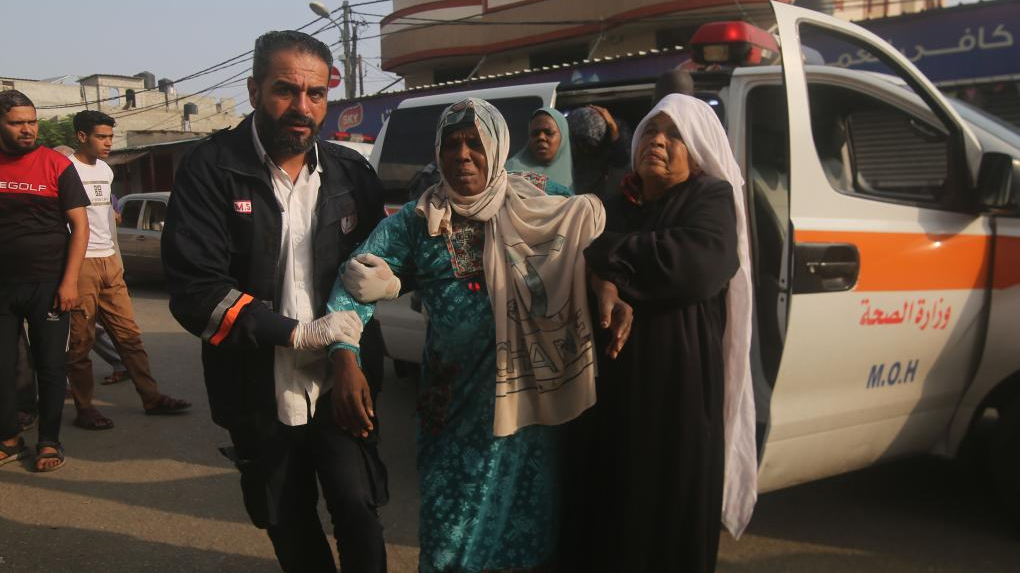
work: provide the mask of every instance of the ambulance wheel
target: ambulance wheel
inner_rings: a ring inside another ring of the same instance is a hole
[[[1020,524],[1020,396],[1016,396],[1010,403],[999,409],[999,418],[990,448],[990,469],[1000,499],[1007,513],[1016,523]]]

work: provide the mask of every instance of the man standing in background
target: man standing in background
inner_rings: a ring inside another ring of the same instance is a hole
[[[123,266],[116,253],[113,237],[111,206],[113,171],[103,160],[112,148],[114,119],[102,112],[89,110],[74,115],[74,126],[80,145],[71,160],[92,203],[87,210],[90,232],[88,247],[79,278],[81,304],[72,315],[70,322],[70,339],[67,357],[67,374],[74,396],[77,412],[75,427],[92,430],[112,429],[115,423],[98,411],[93,404],[94,382],[92,364],[89,354],[95,341],[97,318],[103,321],[118,349],[121,358],[142,400],[146,415],[176,414],[191,406],[189,402],[161,394],[150,370],[149,360],[141,339],[141,333],[134,319],[130,298],[123,276]]]
[[[97,321],[95,327],[95,341],[92,350],[113,368],[112,373],[104,377],[103,385],[113,384],[130,379],[130,375],[125,368],[117,351],[116,346],[103,326],[101,321]],[[121,222],[121,208],[116,194],[111,191],[109,198],[112,208],[111,236],[119,255],[118,236],[115,229]],[[66,156],[70,157],[75,153],[74,149],[66,145],[58,145],[52,149]],[[28,367],[29,372],[33,378],[32,395],[34,401],[34,372]]]
[[[39,439],[36,446],[35,471],[53,471],[65,464],[59,434],[66,383],[64,358],[68,333],[68,312],[77,305],[79,272],[88,242],[89,229],[85,208],[89,202],[78,176],[67,157],[47,148],[37,146],[38,122],[34,103],[19,90],[0,91],[0,465],[19,459],[27,453],[17,414],[15,374],[18,342],[23,323],[27,321],[30,346],[37,372],[39,396]]]

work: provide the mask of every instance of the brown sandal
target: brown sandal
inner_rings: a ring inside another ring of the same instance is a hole
[[[17,440],[16,444],[9,446],[0,442],[0,453],[4,453],[4,457],[0,459],[0,466],[20,460],[28,454],[29,450],[23,438],[19,436]]]
[[[106,430],[114,428],[114,422],[100,413],[96,408],[87,408],[78,411],[77,416],[73,423],[76,427],[87,430]]]
[[[58,470],[66,464],[63,448],[61,444],[57,442],[51,442],[43,441],[37,443],[34,467],[35,471],[39,473],[50,472]],[[51,465],[40,466],[40,461],[55,459],[58,463]],[[54,452],[43,452],[43,448],[49,448],[55,450]]]
[[[123,381],[131,379],[130,373],[126,370],[121,370],[119,371],[115,370],[109,375],[105,377],[101,383],[103,385],[109,385],[116,384]]]
[[[156,403],[151,407],[145,408],[145,415],[176,415],[184,413],[183,410],[190,408],[192,404],[187,401],[170,397],[166,395],[160,395]]]

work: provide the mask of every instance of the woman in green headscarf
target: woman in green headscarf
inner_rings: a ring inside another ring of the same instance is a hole
[[[562,113],[550,107],[541,107],[532,114],[529,126],[529,138],[528,145],[522,149],[506,163],[505,168],[508,172],[534,172],[545,176],[554,182],[573,191],[572,159],[568,123]]]

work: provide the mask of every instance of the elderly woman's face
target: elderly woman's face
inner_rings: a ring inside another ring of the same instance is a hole
[[[684,181],[690,176],[690,167],[688,150],[675,123],[665,113],[660,113],[649,120],[640,136],[637,149],[638,156],[636,170],[643,181],[656,183],[669,187]]]
[[[442,140],[440,150],[440,166],[445,179],[457,193],[468,196],[480,193],[485,189],[487,183],[488,171],[487,159],[482,141],[476,126],[471,125],[446,134]]]
[[[551,163],[559,150],[562,138],[558,126],[552,117],[545,113],[539,113],[532,119],[529,128],[529,148],[532,155],[539,162],[545,164]]]

